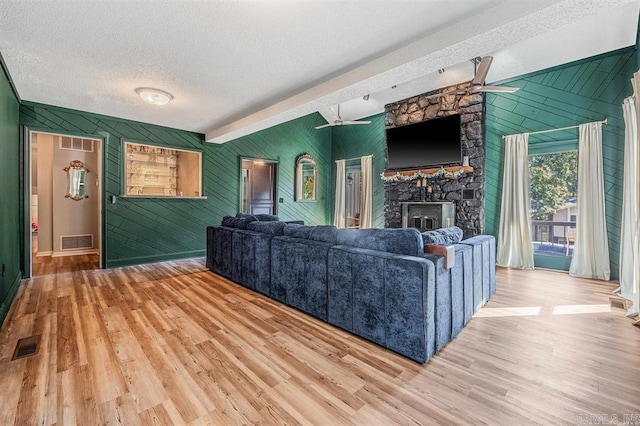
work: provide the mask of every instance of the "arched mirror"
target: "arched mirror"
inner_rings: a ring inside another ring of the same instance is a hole
[[[301,202],[315,202],[317,199],[317,164],[314,158],[308,154],[301,154],[296,161],[296,201]]]
[[[67,172],[68,178],[68,192],[64,197],[77,201],[90,197],[86,193],[86,175],[90,171],[84,167],[84,163],[78,160],[70,161],[70,165],[62,169]]]

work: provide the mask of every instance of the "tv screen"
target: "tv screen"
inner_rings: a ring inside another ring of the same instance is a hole
[[[445,117],[399,127],[386,129],[387,155],[387,170],[415,169],[430,166],[448,165],[455,163],[461,163],[461,138],[460,115],[456,114]]]

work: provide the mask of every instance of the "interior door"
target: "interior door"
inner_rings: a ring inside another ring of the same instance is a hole
[[[246,189],[246,194],[242,194],[241,209],[250,214],[276,214],[276,170],[277,164],[274,162],[269,162],[261,160],[242,160],[242,169],[243,189]]]

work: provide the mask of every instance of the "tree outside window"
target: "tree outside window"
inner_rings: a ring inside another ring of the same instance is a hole
[[[530,210],[531,218],[535,220],[552,220],[554,215],[568,203],[576,200],[577,192],[577,151],[535,155],[529,157],[530,185]]]

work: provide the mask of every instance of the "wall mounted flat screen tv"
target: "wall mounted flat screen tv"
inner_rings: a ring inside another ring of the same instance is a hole
[[[444,117],[398,127],[386,129],[387,155],[387,170],[397,170],[423,168],[429,166],[443,166],[461,163],[461,123],[459,114]]]

